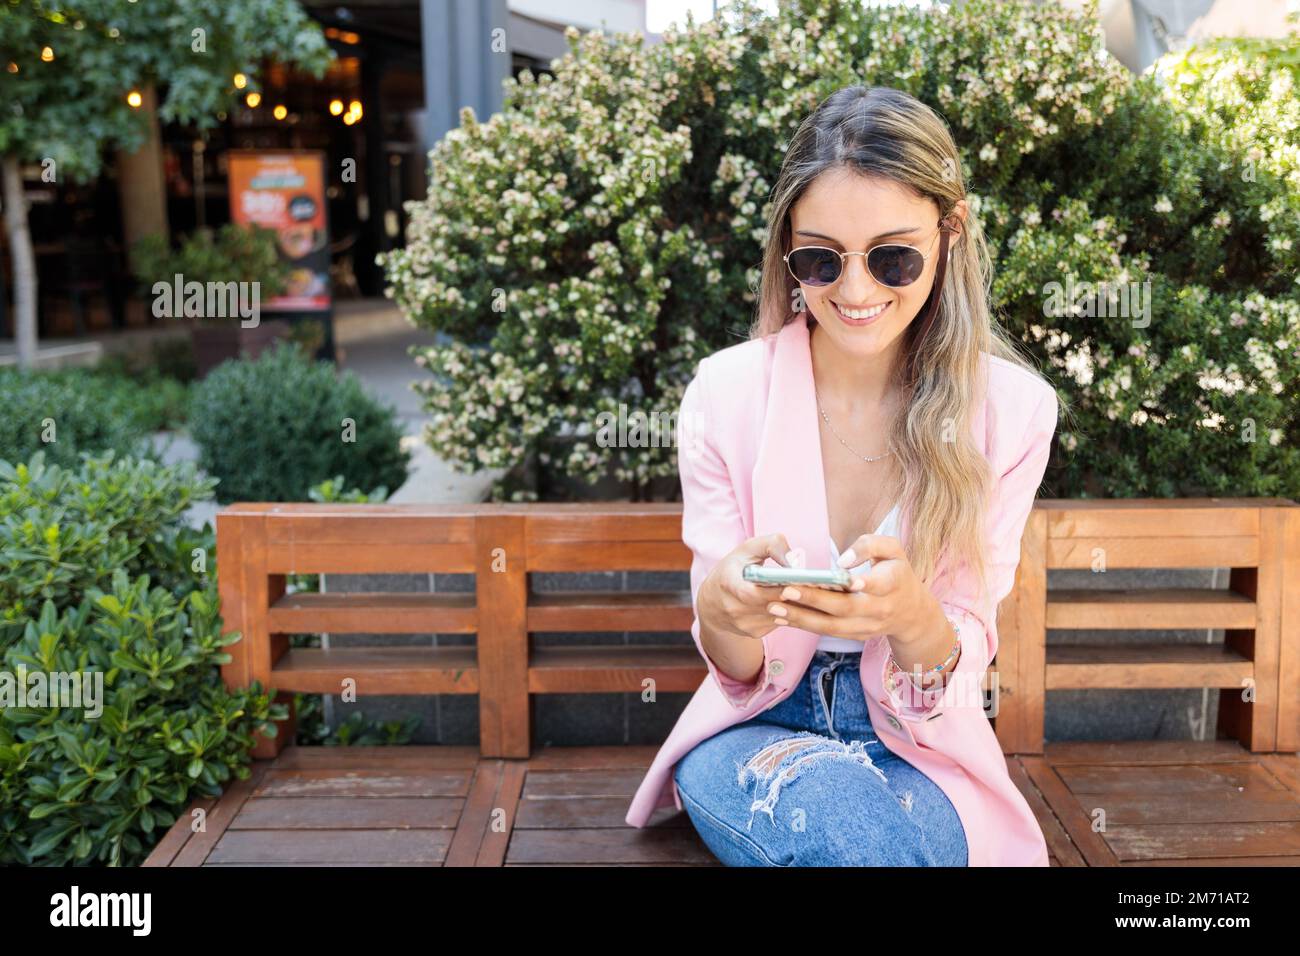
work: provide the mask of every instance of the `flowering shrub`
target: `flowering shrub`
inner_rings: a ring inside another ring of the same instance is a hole
[[[868,7],[848,0],[795,0],[769,16],[748,1],[730,5],[719,20],[666,34],[652,47],[636,36],[569,33],[570,52],[553,64],[556,75],[508,81],[504,110],[481,123],[469,109],[431,155],[433,185],[426,201],[411,204],[407,246],[383,257],[391,295],[416,323],[443,333],[442,344],[416,351],[432,375],[421,384],[431,418],[426,439],[463,469],[519,466],[535,455],[539,465],[591,483],[610,473],[642,494],[654,479],[676,475],[672,448],[599,442],[601,414],[672,415],[699,359],[746,336],[754,307],[768,193],[797,124],[831,92],[848,84],[890,85],[915,95],[947,117],[960,148],[971,204],[984,220],[995,262],[994,306],[1073,402],[1074,420],[1063,420],[1049,482],[1057,495],[1295,494],[1300,491],[1295,382],[1300,367],[1296,182],[1282,173],[1242,177],[1253,152],[1295,148],[1296,124],[1272,131],[1264,142],[1234,140],[1185,89],[1181,103],[1150,76],[1136,78],[1106,54],[1095,12],[979,0],[951,8]],[[1102,309],[1081,289],[1123,290],[1118,310]],[[526,498],[517,481],[497,488]]]

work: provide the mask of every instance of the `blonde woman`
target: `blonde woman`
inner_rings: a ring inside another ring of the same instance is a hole
[[[1057,394],[989,316],[990,262],[983,235],[966,199],[957,149],[941,117],[913,97],[893,89],[853,87],[834,92],[803,122],[787,151],[771,200],[757,319],[750,340],[706,358],[684,394],[679,417],[684,542],[692,549],[693,635],[710,672],[661,748],[629,808],[627,823],[642,827],[659,806],[683,808],[711,852],[728,865],[1046,866],[1044,834],[1011,778],[988,717],[981,680],[997,649],[996,608],[1013,586],[1024,525],[1045,472],[1058,413]],[[747,564],[843,569],[852,572],[852,590],[752,585],[742,577]]]

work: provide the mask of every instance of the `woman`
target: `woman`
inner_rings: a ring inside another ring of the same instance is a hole
[[[710,674],[684,711],[634,797],[626,821],[639,828],[661,805],[683,807],[710,850],[728,865],[1048,865],[1045,838],[1011,778],[986,712],[982,679],[997,649],[996,609],[1013,586],[1022,533],[1047,464],[1057,417],[1057,395],[989,316],[990,261],[982,233],[967,203],[956,146],[941,118],[913,97],[893,89],[850,87],[832,94],[806,119],[790,144],[771,201],[757,319],[750,340],[705,358],[683,396],[679,417],[679,462],[683,491],[683,540],[692,549],[693,635]],[[741,578],[745,566],[769,560],[778,565],[850,568],[851,591],[752,585]]]

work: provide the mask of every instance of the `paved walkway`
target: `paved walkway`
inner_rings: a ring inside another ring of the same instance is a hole
[[[422,437],[422,428],[428,417],[422,409],[421,398],[411,387],[411,383],[428,377],[428,373],[416,365],[408,350],[412,346],[433,343],[434,337],[428,331],[409,328],[343,344],[340,365],[358,375],[368,390],[382,401],[395,407],[403,429],[404,445],[412,451],[411,470],[407,482],[389,497],[391,502],[459,503],[483,500],[500,471],[484,472],[468,475],[456,472],[431,449]]]

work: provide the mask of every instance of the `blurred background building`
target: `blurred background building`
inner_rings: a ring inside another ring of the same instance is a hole
[[[1300,9],[1296,0],[1099,0],[1099,18],[1106,35],[1108,51],[1133,72],[1143,72],[1161,56],[1207,39],[1221,37],[1247,37],[1278,38],[1286,36],[1293,24],[1287,24],[1287,15]],[[1083,9],[1087,0],[1059,0],[1066,6]]]
[[[230,221],[227,164],[229,150],[322,150],[329,169],[338,170],[345,159],[356,160],[356,186],[331,185],[328,192],[333,284],[336,299],[382,296],[383,275],[374,264],[375,255],[401,241],[405,225],[404,202],[426,195],[426,151],[450,129],[459,125],[459,109],[470,105],[481,119],[502,108],[501,81],[522,71],[549,72],[551,60],[566,53],[565,28],[645,33],[646,0],[305,0],[302,4],[321,25],[338,58],[321,79],[268,63],[256,90],[250,85],[216,128],[201,135],[182,125],[153,122],[153,136],[137,153],[111,156],[102,176],[92,183],[44,183],[39,165],[23,170],[39,281],[38,317],[41,340],[147,324],[153,321],[139,298],[130,296],[129,250],[138,239],[155,232],[177,237]],[[8,252],[0,246],[0,269],[8,269]],[[7,308],[0,335],[10,337]]]

